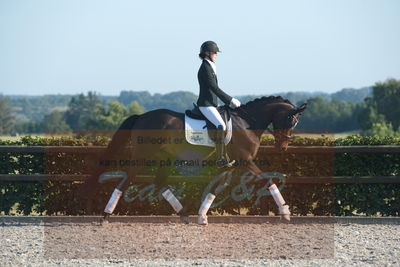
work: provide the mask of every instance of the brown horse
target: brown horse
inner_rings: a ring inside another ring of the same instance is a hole
[[[210,158],[214,151],[214,147],[196,146],[185,141],[185,128],[184,114],[165,109],[156,109],[140,115],[134,115],[126,119],[115,133],[105,152],[99,160],[111,159],[121,154],[121,150],[130,142],[132,147],[129,157],[133,159],[175,159],[181,157],[188,151],[194,151],[204,159]],[[275,147],[284,151],[287,149],[291,134],[298,121],[298,116],[306,107],[306,103],[298,107],[281,97],[270,96],[256,99],[245,104],[238,108],[231,110],[232,126],[232,136],[231,141],[227,146],[227,152],[230,158],[240,162],[247,163],[236,167],[250,172],[256,176],[260,176],[262,172],[254,161],[260,146],[261,136],[272,122],[273,128],[272,133],[275,139]],[[145,164],[134,164],[129,169],[127,177],[115,189],[104,212],[104,219],[112,213],[123,191],[127,189],[131,181],[135,181],[135,177],[143,168]],[[80,188],[80,193],[86,200],[86,211],[90,213],[93,197],[99,185],[98,178],[105,170],[106,166],[97,166],[92,172],[91,176]],[[275,184],[271,180],[265,181],[279,209],[279,213],[288,219],[290,213],[288,208]],[[169,189],[162,194],[182,218],[186,218],[185,209]],[[199,211],[199,224],[207,224],[207,218],[205,214],[216,196],[208,193]],[[162,184],[168,174],[165,167],[159,166],[155,180]]]

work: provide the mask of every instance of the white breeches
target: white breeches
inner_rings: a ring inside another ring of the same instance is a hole
[[[221,125],[224,131],[225,129],[226,131],[226,126],[223,120],[216,107],[212,106],[206,106],[204,107],[200,106],[199,109],[204,116],[218,128],[219,125]]]

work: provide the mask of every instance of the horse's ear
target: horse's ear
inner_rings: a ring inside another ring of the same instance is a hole
[[[300,113],[304,111],[306,109],[307,105],[306,103],[303,103],[301,106],[296,109],[296,113]]]

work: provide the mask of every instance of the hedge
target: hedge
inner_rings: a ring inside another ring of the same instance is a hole
[[[400,184],[286,184],[278,179],[277,183],[280,187],[284,197],[294,215],[367,215],[398,216],[400,212]],[[273,154],[257,159],[266,163],[259,167],[266,172],[278,172],[290,176],[400,176],[400,154],[347,153],[335,154],[285,154]],[[83,214],[82,204],[75,193],[81,182],[0,182],[0,211],[4,214],[16,213],[21,214],[72,215]],[[0,153],[0,174],[84,174],[88,164],[87,159],[81,154],[48,153],[44,154],[36,153],[28,154]],[[242,174],[236,172],[224,187],[220,186],[221,192],[217,197],[210,211],[222,214],[237,214],[262,215],[275,213],[277,209],[271,196],[263,196],[262,184],[258,184],[239,179]],[[173,214],[173,210],[159,193],[161,188],[147,183],[135,183],[127,190],[114,213],[134,215]],[[208,183],[217,173],[215,168],[205,167],[199,175],[208,177],[204,182],[192,181],[188,178],[168,184],[190,209],[191,213],[196,214]],[[315,139],[295,137],[290,145],[299,146],[340,146],[363,145],[400,145],[400,139],[391,137],[362,137],[357,134],[335,140],[325,137]],[[58,137],[48,138],[27,136],[18,141],[0,140],[0,145],[61,146],[106,146],[110,139],[106,137]],[[103,184],[96,195],[95,212],[100,215],[116,183],[111,181]],[[264,137],[261,144],[268,145],[274,144],[272,138]],[[157,169],[153,167],[144,169],[143,174],[152,175]],[[177,175],[176,170],[172,170],[172,175]]]

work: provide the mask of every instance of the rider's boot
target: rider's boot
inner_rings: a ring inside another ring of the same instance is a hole
[[[235,160],[230,161],[229,156],[227,155],[225,146],[224,141],[224,131],[221,125],[219,125],[217,130],[216,137],[216,146],[217,166],[221,168],[228,167],[232,167],[235,162]]]

